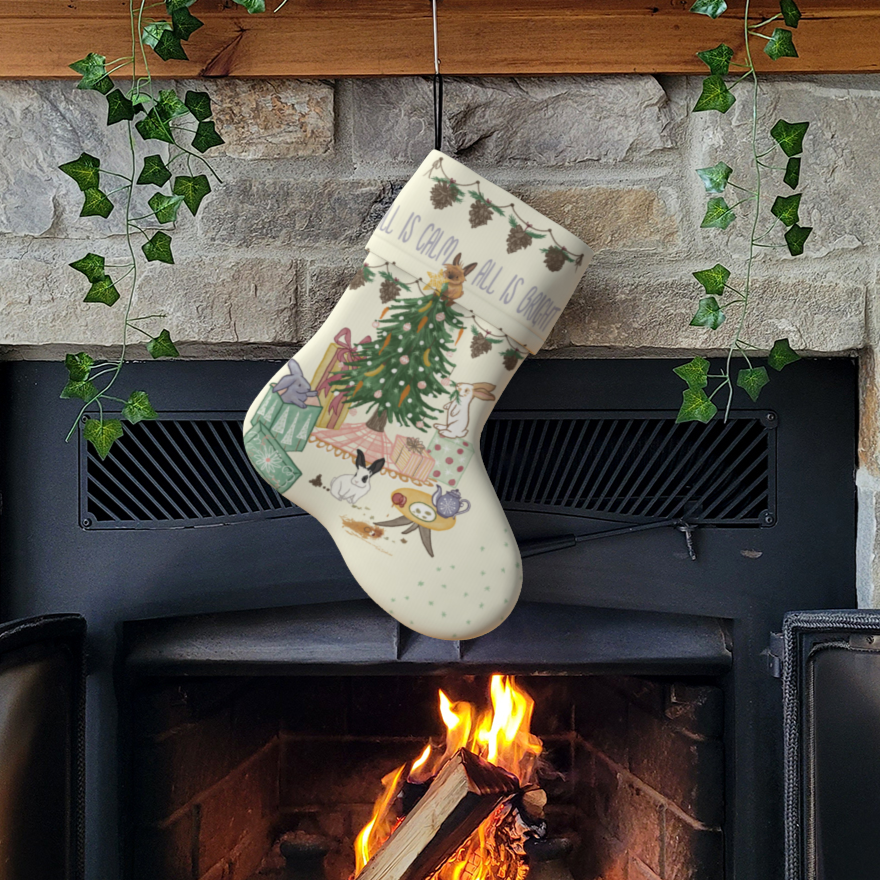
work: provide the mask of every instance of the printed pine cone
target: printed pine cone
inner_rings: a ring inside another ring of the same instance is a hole
[[[476,228],[487,224],[492,217],[493,213],[491,208],[484,202],[475,200],[471,205],[469,213],[469,220],[472,228]]]
[[[527,247],[532,243],[532,239],[524,229],[518,224],[511,228],[507,238],[507,253],[513,253]]]
[[[380,286],[380,298],[381,302],[386,303],[397,299],[401,291],[400,286],[395,282],[386,279]]]
[[[472,358],[475,358],[492,350],[492,346],[485,335],[480,334],[472,337],[470,349]]]
[[[430,196],[431,202],[435,209],[439,210],[450,206],[455,203],[455,193],[451,185],[447,182],[437,182],[431,190]]]
[[[559,271],[564,265],[566,261],[566,256],[564,252],[560,247],[552,246],[546,250],[544,261],[547,267],[551,271]]]
[[[521,359],[517,355],[513,354],[508,354],[503,357],[503,362],[504,366],[508,371],[512,371],[516,369],[517,365]]]
[[[357,289],[365,285],[364,270],[362,266],[357,272],[349,284],[349,289]]]

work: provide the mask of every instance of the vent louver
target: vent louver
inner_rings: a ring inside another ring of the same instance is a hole
[[[734,414],[725,422],[676,424],[673,413],[617,412],[561,413],[496,413],[485,425],[481,446],[488,474],[506,509],[562,514],[626,523],[644,523],[681,518],[694,525],[757,526],[772,524],[775,511],[775,422],[752,414]],[[80,437],[81,461],[80,521],[89,528],[169,528],[207,525],[304,514],[263,482],[249,463],[243,448],[239,413],[179,413],[129,426],[103,462]]]

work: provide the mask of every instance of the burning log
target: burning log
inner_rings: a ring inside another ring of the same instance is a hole
[[[519,792],[520,786],[516,777],[461,747],[449,760],[431,784],[427,792],[369,861],[358,876],[356,880],[425,880],[437,871],[501,803]]]

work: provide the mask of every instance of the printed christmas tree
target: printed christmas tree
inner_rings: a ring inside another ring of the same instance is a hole
[[[449,301],[436,291],[419,296],[405,296],[390,302],[382,318],[373,323],[379,332],[376,340],[357,345],[358,357],[333,376],[334,388],[345,393],[348,402],[372,413],[366,426],[381,433],[389,422],[423,429],[425,420],[442,411],[428,401],[450,394],[449,377],[454,366],[449,357],[454,351],[453,333],[464,328],[461,317]]]

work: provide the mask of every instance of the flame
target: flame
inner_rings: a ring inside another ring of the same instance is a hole
[[[406,764],[398,768],[382,778],[383,792],[375,804],[371,818],[358,835],[355,841],[356,873],[360,872],[375,852],[392,832],[397,823],[391,808],[393,802],[397,795]]]

